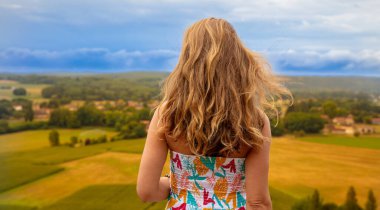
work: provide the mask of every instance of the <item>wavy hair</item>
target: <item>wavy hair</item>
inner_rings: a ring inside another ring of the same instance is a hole
[[[183,43],[178,62],[174,69],[161,84],[161,101],[154,109],[160,109],[158,124],[162,124],[157,131],[176,141],[181,137],[185,138],[192,153],[196,155],[225,156],[238,151],[243,144],[255,149],[261,148],[263,141],[268,140],[262,135],[261,130],[263,123],[263,114],[267,113],[270,117],[275,112],[278,121],[278,104],[283,104],[285,95],[290,97],[293,104],[293,97],[290,91],[281,84],[281,79],[272,73],[269,63],[261,56],[245,47],[231,24],[224,19],[210,18],[205,18],[193,24],[185,31]]]

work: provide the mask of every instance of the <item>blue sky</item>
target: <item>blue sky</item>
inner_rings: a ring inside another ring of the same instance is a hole
[[[243,42],[251,49],[262,53],[270,62],[276,73],[291,75],[355,75],[380,76],[380,18],[379,14],[380,1],[376,0],[353,1],[349,0],[312,0],[273,0],[269,1],[223,0],[218,1],[194,0],[141,0],[137,1],[121,0],[109,0],[105,1],[93,0],[57,0],[53,1],[43,0],[0,0],[0,72],[32,72],[36,73],[61,72],[119,72],[133,70],[148,70],[171,71],[177,62],[184,30],[191,24],[199,19],[212,16],[226,19],[234,26]]]

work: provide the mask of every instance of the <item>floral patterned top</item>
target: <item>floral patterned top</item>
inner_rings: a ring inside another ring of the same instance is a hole
[[[171,181],[170,183],[171,189],[166,207],[166,210],[245,210],[246,206],[245,179],[245,158],[237,158],[215,157],[188,155],[182,154],[174,151],[170,151],[170,173]]]

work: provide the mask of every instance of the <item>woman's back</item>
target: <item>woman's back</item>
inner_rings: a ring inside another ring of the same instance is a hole
[[[166,209],[176,210],[203,209],[237,209],[241,210],[245,209],[246,204],[245,181],[245,158],[232,158],[222,157],[200,156],[190,155],[184,154],[170,150],[170,188],[171,188]]]
[[[269,154],[271,135],[269,119],[264,111],[273,111],[278,118],[279,104],[284,105],[282,97],[290,93],[271,72],[269,67],[262,57],[244,46],[231,24],[222,19],[206,18],[195,23],[186,30],[181,51],[177,65],[164,81],[161,94],[162,99],[156,107],[150,124],[139,171],[137,189],[138,196],[144,201],[159,201],[169,197],[167,209],[177,210],[202,209],[217,209],[221,210],[232,209],[272,209],[268,186]],[[171,156],[171,178],[160,177],[169,151]]]

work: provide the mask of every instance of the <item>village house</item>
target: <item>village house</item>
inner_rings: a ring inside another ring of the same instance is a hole
[[[115,107],[117,103],[116,101],[108,100],[104,100],[100,101],[94,101],[94,103],[95,107],[99,110],[104,110],[108,108],[109,107]]]
[[[367,125],[355,125],[354,127],[355,131],[359,132],[361,134],[371,134],[375,133],[375,128],[373,126]]]
[[[50,118],[51,110],[51,109],[45,107],[41,107],[39,103],[35,103],[32,108],[34,113],[34,117],[35,119],[44,120],[48,120]]]
[[[84,101],[78,100],[73,100],[68,104],[64,105],[63,107],[71,111],[77,111],[80,107],[84,105]]]
[[[351,114],[346,117],[336,117],[332,119],[332,121],[334,125],[345,126],[352,126],[354,124],[354,120],[352,115]]]
[[[130,100],[130,102],[129,100],[127,104],[129,107],[133,107],[137,109],[138,110],[142,109],[143,107],[142,102],[136,101],[134,101]]]
[[[326,121],[328,121],[329,120],[329,116],[325,114],[321,114],[320,117]]]
[[[344,126],[330,125],[326,124],[324,130],[323,128],[323,133],[326,134],[330,134],[328,133],[335,134],[353,134],[354,132],[354,128],[351,126]]]
[[[13,105],[13,109],[16,111],[22,111],[23,109],[22,105]]]
[[[371,122],[373,123],[371,124],[380,125],[380,117],[378,118],[372,118]]]
[[[346,131],[346,129],[342,128],[334,127],[331,129],[331,133],[334,134],[347,134]]]
[[[120,99],[115,102],[115,106],[125,106],[126,104],[126,102],[124,100]]]
[[[155,101],[150,101],[152,102],[148,103],[148,107],[152,109],[156,107],[160,102],[157,100],[153,100]]]

